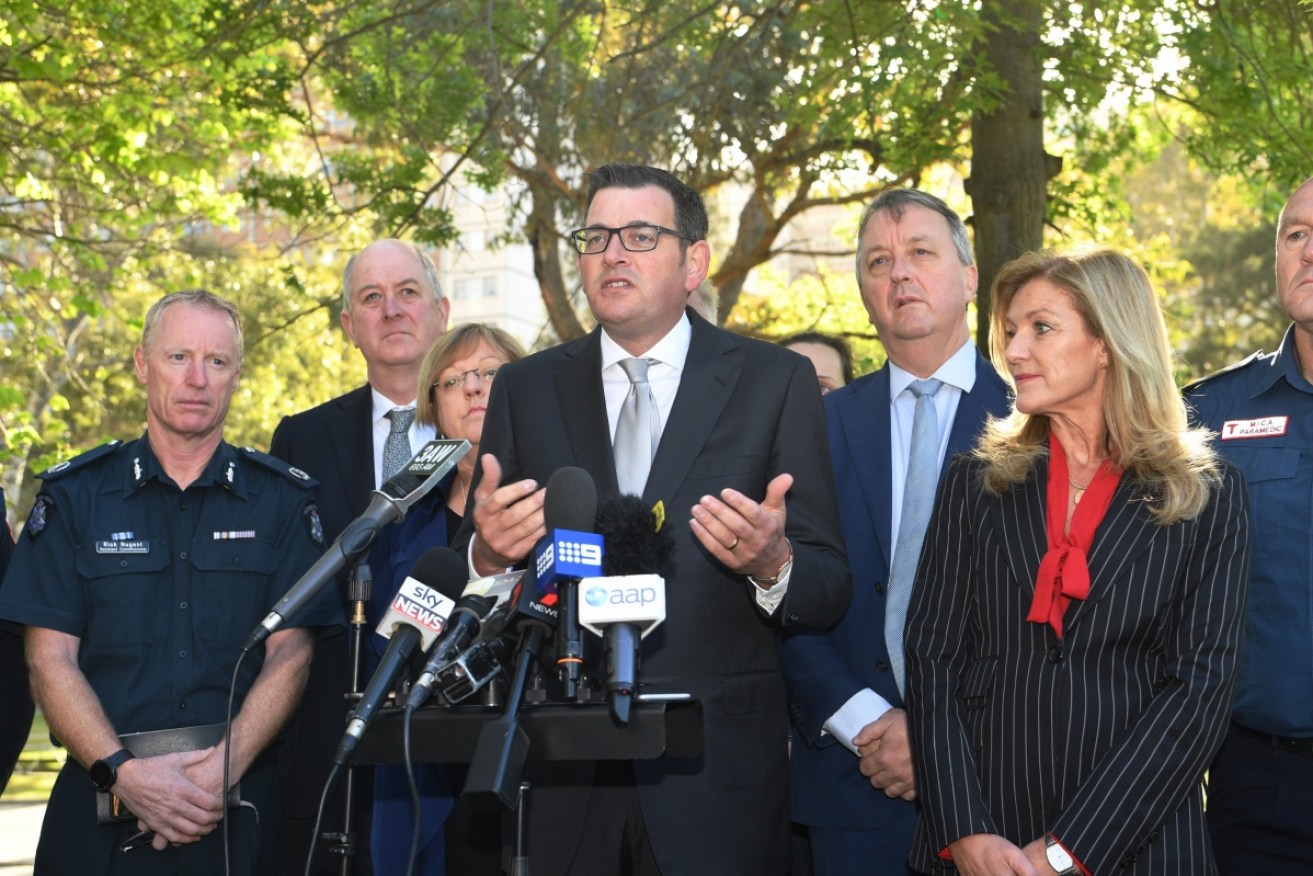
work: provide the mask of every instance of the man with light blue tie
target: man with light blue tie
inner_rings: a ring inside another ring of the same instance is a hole
[[[857,280],[864,304],[889,358],[883,368],[825,396],[824,402],[841,519],[854,591],[845,617],[830,631],[786,630],[780,646],[795,727],[790,768],[793,821],[809,826],[815,876],[861,873],[903,874],[916,820],[916,791],[903,708],[903,627],[920,550],[944,460],[972,446],[988,414],[1006,414],[1006,385],[970,342],[966,310],[976,291],[977,273],[963,220],[939,198],[917,190],[899,189],[883,193],[864,210],[858,233]]]

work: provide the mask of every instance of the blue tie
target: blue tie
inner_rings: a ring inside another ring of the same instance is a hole
[[[408,409],[392,409],[385,415],[390,421],[390,431],[384,445],[382,467],[382,480],[387,481],[409,462],[412,457],[408,431],[416,416],[415,408]]]
[[[942,385],[942,381],[931,378],[912,382],[909,387],[916,399],[899,528],[889,582],[885,621],[885,638],[891,665],[900,693],[905,696],[905,662],[903,642],[904,627],[920,553],[931,514],[938,478],[939,438],[935,397]]]

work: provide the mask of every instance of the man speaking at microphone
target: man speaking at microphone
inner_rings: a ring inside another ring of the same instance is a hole
[[[688,310],[688,297],[709,271],[708,218],[700,195],[662,169],[608,164],[590,174],[586,226],[572,235],[585,294],[600,327],[590,334],[502,368],[492,390],[482,439],[481,476],[461,536],[475,528],[470,560],[482,575],[521,563],[544,532],[541,485],[562,466],[580,466],[591,474],[601,495],[638,494],[649,507],[661,501],[676,535],[675,571],[667,582],[667,618],[642,644],[642,691],[691,694],[704,704],[704,753],[699,757],[588,764],[530,765],[530,857],[534,876],[605,873],[680,876],[786,873],[789,855],[785,692],[774,643],[780,625],[829,626],[839,619],[849,595],[819,394],[810,362],[783,349],[728,334]],[[594,639],[591,660],[602,657]]]
[[[167,294],[149,309],[135,360],[137,377],[146,387],[147,434],[131,443],[113,442],[49,469],[17,548],[0,601],[0,616],[24,624],[33,694],[69,757],[53,788],[36,854],[36,874],[224,874],[221,819],[229,818],[232,874],[274,873],[278,779],[268,748],[300,699],[312,646],[312,627],[341,624],[341,613],[330,590],[308,604],[241,663],[231,728],[229,787],[240,784],[241,807],[225,808],[223,742],[169,754],[133,756],[119,735],[161,730],[174,739],[201,735],[193,728],[225,722],[231,680],[245,636],[323,549],[322,531],[307,476],[264,454],[223,442],[224,423],[244,358],[239,314],[233,304],[204,290]],[[112,794],[135,816],[116,823],[98,823],[98,805]],[[155,831],[153,845],[123,853],[117,847],[143,827]]]

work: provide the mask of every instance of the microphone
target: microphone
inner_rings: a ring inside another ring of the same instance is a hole
[[[532,553],[532,581],[527,573],[521,580],[511,602],[510,621],[521,628],[515,667],[501,716],[482,724],[470,758],[464,794],[474,805],[495,801],[509,809],[513,806],[528,753],[529,738],[517,721],[532,669],[552,620],[561,624],[563,678],[577,690],[582,652],[576,614],[572,607],[579,578],[601,568],[603,549],[601,537],[583,530],[592,524],[596,506],[596,492],[590,476],[582,470],[566,468],[554,472],[547,485],[544,500],[544,519],[548,532]],[[558,617],[553,605],[559,602],[562,609]],[[469,671],[468,653],[465,668]]]
[[[544,503],[544,518],[548,531],[534,551],[534,567],[538,594],[556,592],[557,619],[555,643],[556,661],[566,700],[577,700],[583,660],[582,636],[578,616],[577,592],[579,579],[594,576],[602,572],[603,539],[591,531],[596,513],[597,499],[595,484],[587,471],[577,467],[564,467],[554,472],[548,481]]]
[[[673,537],[661,518],[634,496],[605,499],[598,511],[596,528],[605,537],[606,551],[602,566],[605,576],[580,582],[579,621],[586,628],[604,638],[606,647],[607,692],[613,719],[618,726],[628,726],[633,694],[637,690],[640,659],[640,640],[663,622],[666,614],[664,575],[670,574],[675,548]]]
[[[432,548],[422,555],[393,598],[376,631],[390,640],[375,672],[353,712],[335,755],[334,764],[342,765],[349,761],[375,714],[385,700],[396,679],[408,662],[417,645],[430,647],[442,632],[455,604],[449,594],[458,594],[468,574],[465,559],[449,548]]]
[[[505,610],[485,625],[485,632],[469,648],[435,672],[435,683],[449,703],[457,703],[476,693],[498,676],[508,655],[506,638],[500,634],[530,625],[541,635],[554,627],[561,627],[560,638],[566,640],[563,664],[572,667],[577,688],[582,651],[573,590],[579,578],[600,573],[603,550],[602,537],[586,530],[592,526],[596,505],[596,492],[591,476],[581,468],[567,467],[555,471],[547,483],[544,501],[544,516],[547,532],[531,552],[529,568],[516,583]],[[572,597],[567,600],[562,597],[567,591]]]
[[[278,629],[286,619],[300,609],[344,567],[362,557],[373,543],[379,531],[385,526],[402,519],[415,502],[427,495],[472,447],[466,440],[436,440],[428,443],[402,469],[375,491],[366,510],[346,527],[325,552],[300,578],[248,636],[242,647],[243,651],[249,651]]]
[[[469,648],[483,629],[484,623],[496,608],[506,603],[515,585],[523,574],[516,572],[482,578],[469,582],[451,614],[447,628],[432,646],[422,671],[409,693],[406,708],[413,709],[423,704],[428,698],[440,671]]]
[[[496,633],[491,632],[493,623],[497,620],[505,621],[505,613],[492,615],[485,627],[488,631],[464,651],[437,670],[434,683],[449,704],[457,704],[485,688],[502,672],[503,664],[510,655],[511,642],[500,633],[506,628],[498,624]]]

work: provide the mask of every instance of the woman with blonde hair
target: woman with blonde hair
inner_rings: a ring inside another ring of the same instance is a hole
[[[1234,691],[1248,567],[1248,528],[1243,480],[1209,448],[1209,432],[1191,427],[1173,379],[1166,328],[1148,277],[1131,259],[1107,249],[1078,254],[1031,253],[1006,265],[994,284],[991,353],[1016,393],[1011,415],[990,423],[973,453],[954,460],[946,474],[928,531],[907,621],[908,710],[922,809],[910,862],[922,872],[941,872],[947,862],[964,874],[1203,874],[1215,872],[1203,818],[1202,777],[1226,730]]]
[[[472,447],[449,476],[409,510],[404,521],[383,530],[369,557],[375,583],[368,616],[380,619],[408,573],[429,548],[444,547],[458,528],[465,510],[470,480],[476,463],[489,391],[501,366],[524,357],[523,347],[504,330],[478,322],[455,327],[432,344],[421,365],[416,410],[416,421],[433,425],[439,437],[468,440]],[[442,876],[449,861],[451,872],[466,875],[501,873],[497,817],[479,819],[459,804],[448,821],[460,783],[447,766],[417,763],[414,776],[421,795],[421,842],[415,874]],[[398,764],[376,766],[370,850],[375,871],[381,873],[407,873],[414,813],[405,768]],[[387,646],[386,639],[374,633],[369,641],[370,672]]]

